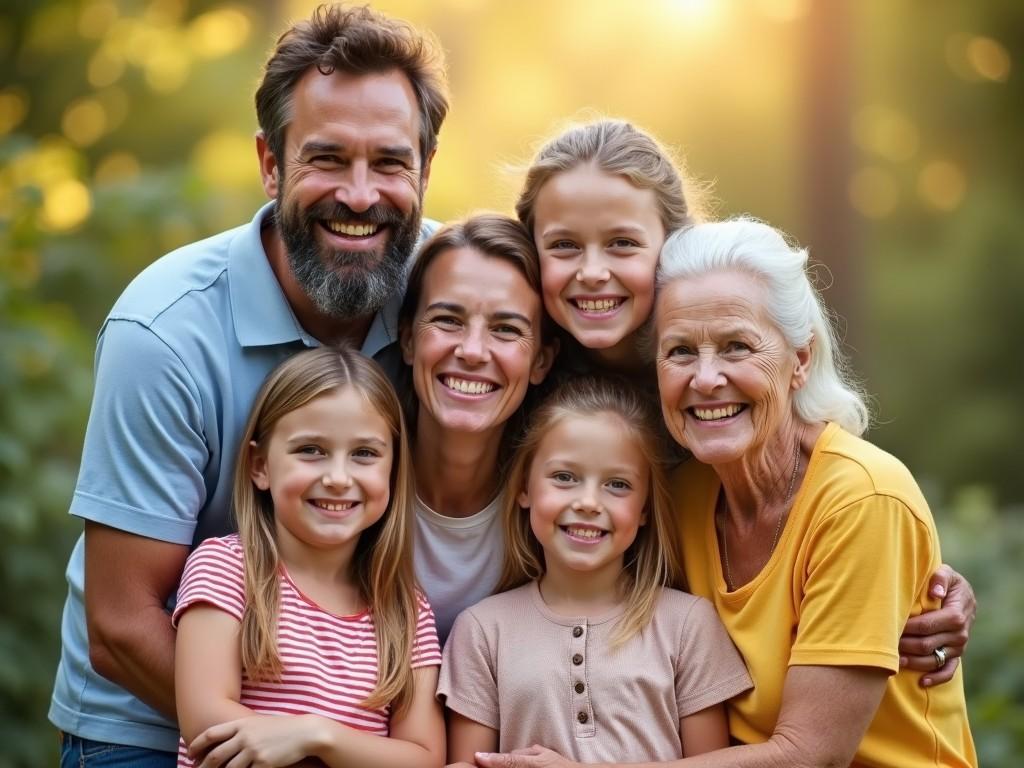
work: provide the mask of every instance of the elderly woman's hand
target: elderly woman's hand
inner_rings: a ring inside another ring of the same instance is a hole
[[[973,589],[967,579],[944,563],[932,576],[929,594],[942,600],[941,608],[910,618],[899,642],[900,662],[901,667],[924,672],[920,682],[923,688],[947,682],[952,678],[959,663],[959,657],[963,655],[976,614],[976,602]]]
[[[481,768],[572,768],[580,764],[565,758],[552,750],[536,745],[530,747],[516,750],[509,753],[476,753],[476,763]]]

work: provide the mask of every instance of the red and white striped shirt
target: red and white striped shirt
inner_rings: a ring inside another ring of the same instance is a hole
[[[317,714],[358,729],[384,736],[389,734],[390,706],[368,709],[360,705],[377,684],[378,664],[374,623],[370,611],[350,616],[336,616],[322,609],[300,591],[282,566],[280,577],[280,604],[277,642],[282,669],[279,682],[255,682],[242,672],[240,703],[262,714]],[[199,602],[217,607],[241,622],[245,605],[243,550],[237,533],[225,537],[207,539],[190,555],[184,570],[172,619],[175,628],[182,613]],[[410,665],[415,668],[441,664],[441,656],[432,609],[422,595]],[[191,766],[183,740],[179,742],[179,766]]]

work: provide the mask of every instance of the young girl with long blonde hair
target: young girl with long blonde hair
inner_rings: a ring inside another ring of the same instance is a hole
[[[750,687],[747,671],[709,602],[669,587],[680,582],[673,525],[666,489],[658,415],[646,399],[622,381],[579,376],[562,384],[533,412],[510,471],[505,517],[507,551],[499,593],[461,613],[446,644],[438,693],[448,707],[448,761],[473,764],[477,753],[506,752],[542,743],[567,758],[585,763],[676,759],[729,745],[724,701]]]
[[[235,471],[234,504],[239,533],[206,541],[188,558],[173,619],[177,627],[176,690],[180,729],[179,764],[287,766],[314,757],[329,766],[439,766],[444,760],[443,722],[434,695],[440,654],[432,612],[416,589],[412,569],[412,479],[401,409],[393,388],[376,363],[349,349],[327,347],[300,352],[272,371],[258,395],[244,433]]]

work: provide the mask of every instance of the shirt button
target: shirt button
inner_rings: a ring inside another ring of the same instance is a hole
[[[577,694],[582,694],[585,690],[585,685],[581,682],[575,682],[574,689]]]
[[[572,663],[578,666],[582,664],[584,660],[582,654],[577,653],[572,656]]]
[[[588,721],[588,714],[584,711],[580,711],[577,715],[577,719],[579,723],[584,724]]]
[[[573,637],[578,638],[582,636],[584,631],[582,626],[575,626],[572,631]]]

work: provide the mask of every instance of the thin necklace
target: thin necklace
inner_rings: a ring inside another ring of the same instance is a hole
[[[795,484],[800,465],[800,448],[803,435],[802,428],[795,444],[793,461],[794,465],[785,496],[783,505],[776,524],[769,552],[770,559],[778,542],[784,520],[787,514],[795,488]],[[723,513],[722,528],[722,545],[726,584],[730,593],[734,589],[728,553],[727,534],[727,522]]]

